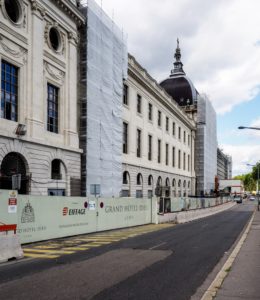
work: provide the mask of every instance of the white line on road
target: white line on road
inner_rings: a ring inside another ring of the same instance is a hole
[[[152,250],[161,246],[165,244],[166,244],[166,242],[162,242],[162,243],[156,245],[148,249],[151,250]]]

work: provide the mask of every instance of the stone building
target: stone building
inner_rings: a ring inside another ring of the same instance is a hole
[[[186,196],[194,193],[195,189],[194,154],[195,122],[188,117],[185,113],[136,60],[133,56],[129,55],[128,62],[128,77],[124,84],[123,107],[123,178],[122,196],[143,197],[149,197],[153,196],[156,187],[168,187],[171,196]]]
[[[77,125],[77,65],[78,27],[84,22],[84,18],[77,7],[77,2],[72,0],[0,0],[0,37],[1,87],[0,144],[0,189],[12,189],[12,178],[21,179],[20,193],[38,195],[76,195],[80,193],[80,157],[82,152],[79,148],[79,139]]]
[[[170,76],[161,82],[160,84],[166,91],[176,102],[183,110],[188,115],[196,122],[195,149],[195,162],[196,184],[196,193],[199,195],[203,193],[211,193],[215,188],[215,177],[217,174],[217,143],[216,120],[216,113],[210,101],[206,95],[200,94],[194,86],[192,82],[183,70],[183,64],[181,60],[181,50],[179,46],[179,42],[177,39],[177,46],[174,57],[175,57],[174,67],[171,71]]]

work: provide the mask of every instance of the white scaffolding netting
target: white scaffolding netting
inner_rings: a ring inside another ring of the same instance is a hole
[[[196,136],[196,164],[197,186],[197,193],[202,193],[200,192],[209,193],[215,188],[215,177],[217,174],[217,140],[216,117],[216,113],[211,103],[206,95],[199,95],[197,104],[198,110],[197,120],[198,124]]]
[[[127,56],[126,39],[123,33],[93,0],[87,1],[87,9],[83,10],[87,18],[86,27],[86,51],[87,55],[86,64],[86,96],[87,106],[86,115],[87,119],[86,128],[86,156],[86,195],[90,196],[90,186],[94,184],[100,185],[101,192],[101,196],[106,197],[119,196],[121,188],[122,176],[122,102],[123,78],[127,78]]]

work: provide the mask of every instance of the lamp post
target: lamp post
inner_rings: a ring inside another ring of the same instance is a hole
[[[251,127],[239,126],[238,129],[247,129],[260,130],[260,128],[258,127]]]
[[[259,163],[256,165],[254,166],[257,166],[257,194],[258,208],[258,212],[259,210],[259,204],[260,206],[259,199],[259,192],[258,188],[259,174]],[[260,130],[260,128],[258,127],[253,127],[239,126],[238,129],[249,129],[256,130]],[[249,165],[248,163],[247,165]]]
[[[247,166],[256,167],[257,167],[257,180],[256,191],[258,206],[258,212],[259,210],[259,203],[260,205],[259,200],[259,184],[258,186],[259,182],[259,163],[255,165],[247,164]]]

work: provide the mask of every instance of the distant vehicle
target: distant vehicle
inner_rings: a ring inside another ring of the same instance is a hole
[[[255,201],[255,197],[254,196],[250,196],[249,200],[251,201]]]
[[[240,196],[234,196],[234,201],[237,201],[235,202],[241,204],[242,202],[242,197]]]

